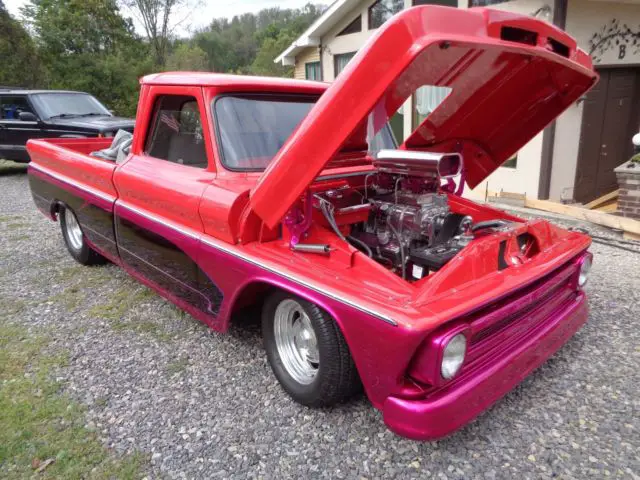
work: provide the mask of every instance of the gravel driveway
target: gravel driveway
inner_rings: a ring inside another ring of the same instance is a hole
[[[381,416],[363,396],[337,409],[311,410],[293,403],[277,384],[266,361],[258,328],[248,315],[226,335],[215,334],[111,265],[89,269],[76,264],[65,251],[57,224],[47,221],[32,205],[25,174],[0,175],[0,322],[13,321],[51,333],[53,348],[70,351],[70,364],[58,373],[68,393],[87,406],[87,427],[96,430],[106,444],[120,452],[139,450],[150,455],[149,478],[493,478],[640,478],[640,254],[594,243],[595,262],[589,286],[591,310],[590,321],[561,351],[479,419],[449,438],[434,443],[419,443],[399,438],[385,428]]]

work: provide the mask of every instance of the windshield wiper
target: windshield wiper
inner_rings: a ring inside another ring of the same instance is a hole
[[[94,112],[90,112],[92,113],[79,114],[76,116],[80,117],[97,116],[110,116],[110,114]]]
[[[50,119],[57,118],[68,118],[75,117],[79,116],[76,114],[63,113],[59,114],[53,115],[49,117]]]

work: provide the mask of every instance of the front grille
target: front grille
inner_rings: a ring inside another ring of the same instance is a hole
[[[466,365],[471,368],[474,362],[485,356],[490,355],[496,350],[503,351],[519,341],[525,340],[548,322],[553,321],[556,313],[575,300],[577,293],[573,284],[573,278],[577,272],[577,266],[571,262],[555,272],[507,297],[489,306],[474,314],[470,323],[472,333]]]
[[[427,392],[431,394],[443,389],[449,389],[464,382],[485,366],[503,357],[553,322],[573,304],[578,294],[574,285],[578,267],[573,261],[556,271],[504,298],[487,306],[472,314],[470,323],[471,335],[467,356],[461,372],[454,380],[440,387],[428,387]]]

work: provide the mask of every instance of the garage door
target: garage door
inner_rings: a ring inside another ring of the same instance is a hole
[[[574,196],[576,201],[585,203],[616,189],[617,185],[614,169],[627,160],[633,152],[631,137],[639,131],[640,68],[615,68],[599,70],[600,81],[586,97],[584,105],[580,144],[580,151],[576,174]],[[556,141],[564,141],[557,138]]]

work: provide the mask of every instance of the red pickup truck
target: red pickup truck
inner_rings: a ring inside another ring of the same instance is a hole
[[[117,162],[89,154],[110,145],[108,139],[61,139],[29,141],[29,180],[36,206],[52,219],[59,220],[68,251],[84,265],[111,261],[215,330],[226,331],[233,313],[250,304],[261,304],[265,352],[277,379],[296,402],[315,407],[342,402],[362,388],[393,431],[414,439],[436,439],[461,427],[500,398],[564,344],[588,318],[584,289],[591,261],[589,237],[539,220],[526,220],[461,197],[463,185],[476,186],[598,81],[590,59],[567,34],[540,20],[488,9],[461,10],[427,6],[405,10],[382,26],[333,84],[203,73],[164,73],[143,77],[134,136],[129,153]],[[411,94],[424,84],[450,88],[448,96],[399,147],[395,146],[387,122]]]

